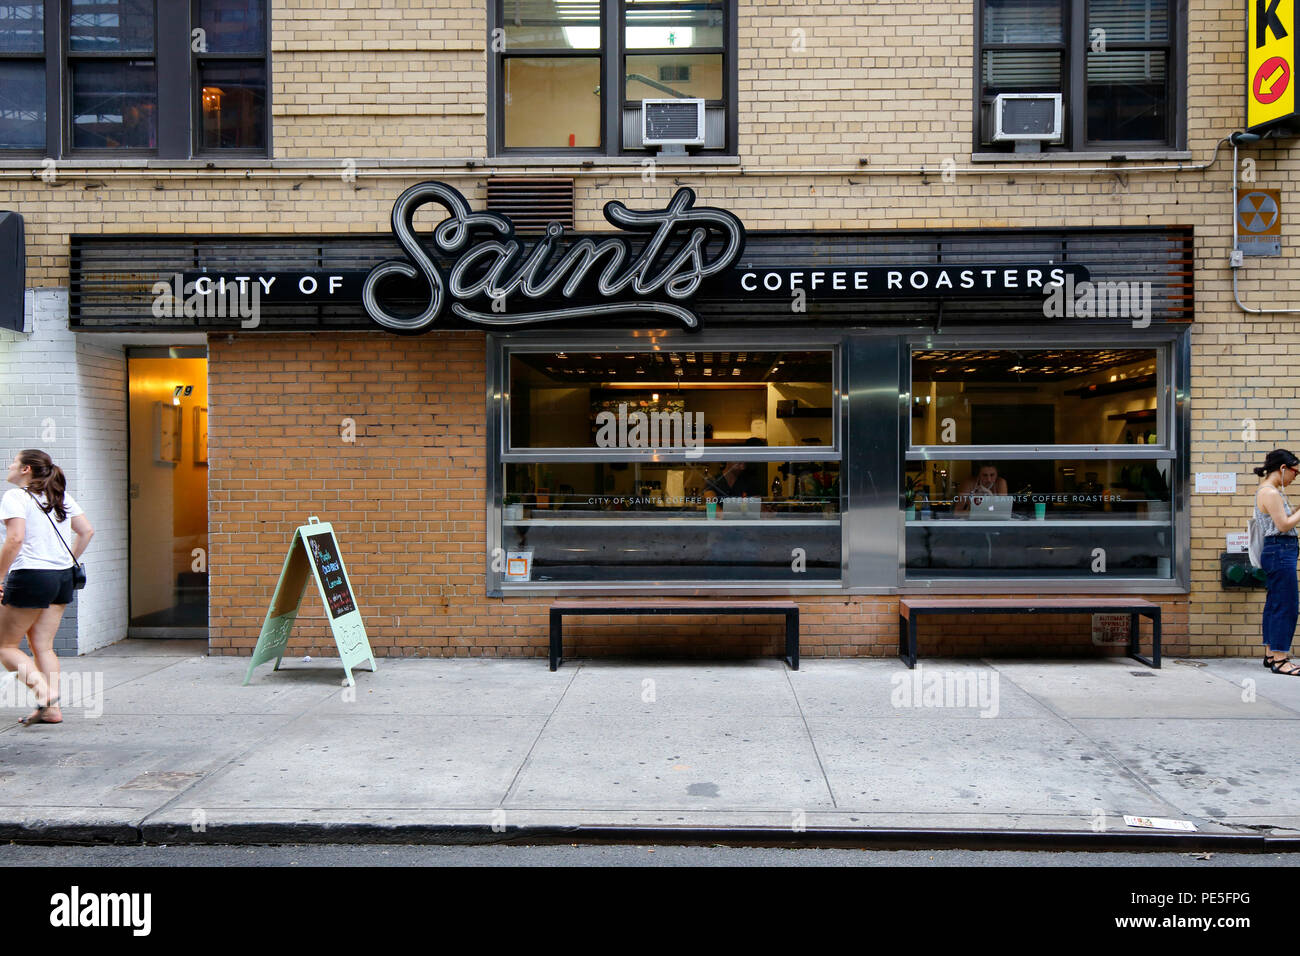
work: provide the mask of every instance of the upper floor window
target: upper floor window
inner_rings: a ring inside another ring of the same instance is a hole
[[[78,152],[131,150],[168,159],[235,150],[265,154],[268,140],[267,79],[267,0],[192,0],[188,3],[145,0],[34,0],[24,3],[0,3],[0,150],[23,151],[61,158]]]
[[[1064,105],[1061,136],[1042,145],[1047,150],[1103,150],[1180,148],[1184,97],[1182,29],[1176,0],[979,0],[980,23],[977,30],[979,85],[977,149],[1014,149],[1013,142],[996,142],[994,104],[997,94],[1060,93]]]
[[[202,33],[191,45],[193,60],[191,73],[198,96],[194,114],[202,119],[195,124],[196,149],[200,152],[227,149],[246,149],[264,151],[266,147],[267,41],[265,0],[198,0],[195,4],[195,22]]]
[[[0,147],[28,150],[40,150],[45,145],[47,121],[44,2],[0,3]]]
[[[70,144],[73,149],[157,148],[158,94],[156,27],[154,0],[68,0],[67,39],[67,72],[70,95]]]
[[[734,153],[736,85],[735,46],[735,0],[497,0],[491,47],[494,121],[490,128],[493,152],[512,151],[552,152],[566,151],[614,155],[648,150],[642,140],[641,111],[643,99],[703,99],[705,142],[689,149]]]

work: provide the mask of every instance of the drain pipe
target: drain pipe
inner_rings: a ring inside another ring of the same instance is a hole
[[[1242,132],[1236,132],[1229,136],[1233,149],[1231,204],[1232,216],[1232,250],[1230,256],[1230,266],[1232,273],[1232,284],[1234,300],[1239,309],[1246,313],[1262,315],[1289,314],[1300,314],[1300,309],[1251,308],[1241,300],[1238,288],[1238,271],[1244,263],[1244,256],[1238,248],[1237,188],[1238,144],[1258,142],[1261,137],[1257,134]]]

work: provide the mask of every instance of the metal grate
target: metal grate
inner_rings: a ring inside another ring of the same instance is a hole
[[[552,220],[571,232],[574,228],[575,217],[574,180],[551,177],[489,177],[487,181],[487,209],[505,216],[511,220],[519,234],[540,234]]]

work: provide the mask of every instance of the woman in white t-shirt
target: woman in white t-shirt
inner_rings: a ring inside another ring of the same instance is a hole
[[[7,481],[16,486],[0,496],[0,519],[6,530],[0,553],[0,659],[5,668],[18,676],[34,692],[38,707],[22,723],[58,723],[63,720],[58,705],[59,663],[53,649],[54,639],[66,607],[74,595],[73,568],[93,536],[93,528],[73,498],[67,494],[64,472],[43,451],[28,449],[20,452],[8,466]],[[18,646],[25,636],[35,663]]]

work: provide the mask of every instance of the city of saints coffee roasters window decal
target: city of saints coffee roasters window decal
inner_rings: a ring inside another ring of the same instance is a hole
[[[435,324],[450,297],[452,313],[465,320],[483,325],[508,326],[625,314],[666,315],[691,328],[699,326],[696,314],[679,303],[692,299],[704,280],[732,266],[744,247],[744,230],[738,218],[724,210],[694,206],[695,194],[690,188],[679,188],[665,210],[635,213],[616,200],[605,204],[604,215],[610,223],[626,231],[650,234],[638,252],[622,236],[603,239],[581,238],[561,248],[562,227],[553,222],[530,250],[516,238],[511,220],[493,212],[474,212],[459,191],[441,182],[427,182],[409,188],[397,199],[392,212],[393,233],[411,261],[386,260],[369,272],[362,289],[362,304],[369,316],[380,325],[398,332],[420,332]],[[388,311],[381,299],[381,284],[390,278],[423,279],[429,289],[427,305],[418,315],[404,316]],[[451,214],[433,229],[433,243],[445,254],[459,254],[445,277],[426,252],[412,225],[415,210],[432,201],[442,205]],[[594,289],[603,300],[595,304],[512,312],[509,301],[517,295],[534,302],[558,294],[569,300],[585,288]],[[501,236],[469,245],[471,233],[478,228]],[[488,300],[498,311],[470,307],[474,300]],[[722,239],[720,252],[709,255],[710,239]],[[645,299],[658,293],[674,301]]]
[[[359,304],[377,325],[400,334],[432,330],[447,314],[463,322],[498,327],[627,316],[674,320],[691,330],[700,326],[690,301],[701,294],[733,301],[769,300],[802,303],[841,300],[1015,298],[1051,296],[1090,278],[1085,266],[1053,262],[882,266],[849,264],[755,267],[738,265],[746,240],[741,220],[727,210],[695,205],[695,192],[683,186],[662,210],[633,211],[617,200],[605,204],[604,217],[624,234],[564,238],[563,228],[553,221],[531,246],[517,238],[511,220],[492,211],[473,212],[464,196],[450,185],[432,180],[412,186],[399,196],[392,210],[392,232],[405,255],[364,270],[189,272],[155,283],[155,317],[241,318],[242,329],[258,328],[263,306]],[[436,259],[413,225],[418,209],[435,202],[450,214],[430,231]]]

